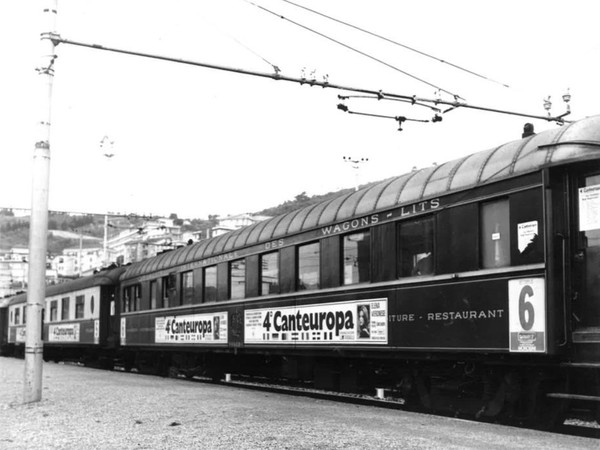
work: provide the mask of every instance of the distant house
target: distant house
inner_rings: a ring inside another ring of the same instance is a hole
[[[211,237],[219,236],[225,233],[249,226],[254,224],[271,218],[270,216],[254,215],[248,213],[245,213],[232,216],[228,216],[219,220],[217,225],[211,229]]]

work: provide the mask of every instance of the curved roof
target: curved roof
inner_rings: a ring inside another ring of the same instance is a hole
[[[288,234],[297,233],[378,211],[421,201],[425,199],[521,175],[557,164],[600,157],[600,116],[593,116],[555,129],[546,131],[433,167],[426,168],[376,183],[357,191],[240,229],[193,245],[189,248],[181,248],[129,266],[122,278],[126,279],[172,267],[172,262],[183,264],[275,239]]]

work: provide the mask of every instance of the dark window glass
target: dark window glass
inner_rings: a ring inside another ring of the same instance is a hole
[[[193,286],[194,288],[193,279],[193,271],[188,271],[181,274],[181,285],[182,289],[181,296],[181,303],[184,305],[188,304],[192,304],[194,291]]]
[[[488,268],[502,267],[510,265],[510,222],[509,203],[508,199],[500,200],[481,204],[481,214],[480,218],[481,232],[481,244],[482,268]]]
[[[261,289],[260,294],[263,295],[275,294],[279,293],[279,252],[273,252],[271,253],[264,254],[260,256],[261,272]]]
[[[122,311],[125,313],[131,311],[131,287],[125,287],[123,291],[123,298],[122,302],[123,306]]]
[[[239,259],[241,260],[232,261],[230,264],[230,299],[241,299],[245,297],[245,286],[246,264],[245,259]]]
[[[25,304],[23,307],[23,324],[26,324],[27,318],[27,307]]]
[[[94,314],[95,302],[94,296],[92,295],[90,299],[90,312],[92,315]]]
[[[343,237],[343,274],[344,284],[352,284],[370,281],[370,265],[371,261],[370,252],[370,231],[367,230],[362,232],[349,234]]]
[[[56,300],[54,300],[50,302],[50,321],[53,322],[57,321],[58,319],[57,315],[58,311],[58,301]]]
[[[420,219],[401,223],[399,227],[399,255],[400,259],[399,266],[400,270],[399,277],[405,277],[434,274],[433,245],[433,217],[428,217]]]
[[[156,281],[151,281],[150,284],[150,309],[156,309],[157,307],[157,302]]]
[[[211,266],[204,269],[204,302],[212,302],[216,301],[217,297],[217,266]]]
[[[15,309],[15,319],[14,323],[15,325],[19,325],[20,323],[20,309],[21,309],[20,307]]]
[[[320,243],[315,243],[298,246],[298,290],[318,289],[320,286]]]
[[[84,318],[84,307],[85,299],[84,295],[79,295],[81,296],[76,296],[75,313],[75,318],[78,319]]]
[[[132,287],[132,310],[134,311],[138,311],[140,310],[141,302],[141,285],[138,284]]]
[[[61,320],[69,320],[70,299],[69,297],[66,297],[61,299]]]
[[[162,278],[163,283],[162,284],[162,294],[161,292],[162,306],[164,308],[168,308],[169,306],[169,292],[172,287],[170,285],[172,278],[169,276],[167,276]]]

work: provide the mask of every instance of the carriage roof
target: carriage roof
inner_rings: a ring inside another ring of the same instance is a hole
[[[356,191],[254,224],[250,226],[162,254],[129,266],[122,278],[127,279],[203,259],[272,240],[396,207],[422,201],[439,196],[526,174],[551,166],[600,157],[600,116],[593,116],[555,129],[546,131],[438,165],[418,170],[376,183]]]

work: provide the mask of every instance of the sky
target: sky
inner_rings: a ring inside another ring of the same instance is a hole
[[[315,195],[352,187],[357,183],[373,182],[484,150],[520,138],[525,122],[533,123],[537,132],[559,126],[542,120],[461,108],[445,113],[441,123],[404,122],[401,132],[395,120],[347,114],[338,109],[338,96],[352,93],[101,51],[62,43],[57,46],[52,98],[49,210],[102,214],[106,212],[198,218],[256,212],[292,199],[299,194]],[[339,85],[433,99],[454,100],[445,91],[458,95],[468,104],[544,116],[543,99],[551,95],[553,115],[567,111],[561,96],[569,89],[571,114],[567,120],[599,114],[600,36],[596,31],[599,6],[595,0],[412,1],[386,0],[295,0],[296,3],[438,58],[431,58],[341,24],[281,0],[58,0],[57,31],[64,39],[267,73],[278,67],[285,76],[300,78],[302,74]],[[39,43],[42,1],[0,0],[0,50],[3,62],[0,77],[0,208],[31,208],[32,165],[35,131],[44,94],[38,87]],[[386,100],[355,98],[343,102],[353,111],[428,120],[434,115],[429,108]],[[113,158],[104,157],[100,143],[105,135],[112,143]],[[354,169],[343,157],[369,159]],[[312,32],[308,28],[344,43],[347,47]],[[348,48],[352,47],[384,62],[378,62]],[[486,78],[454,68],[450,62]]]

